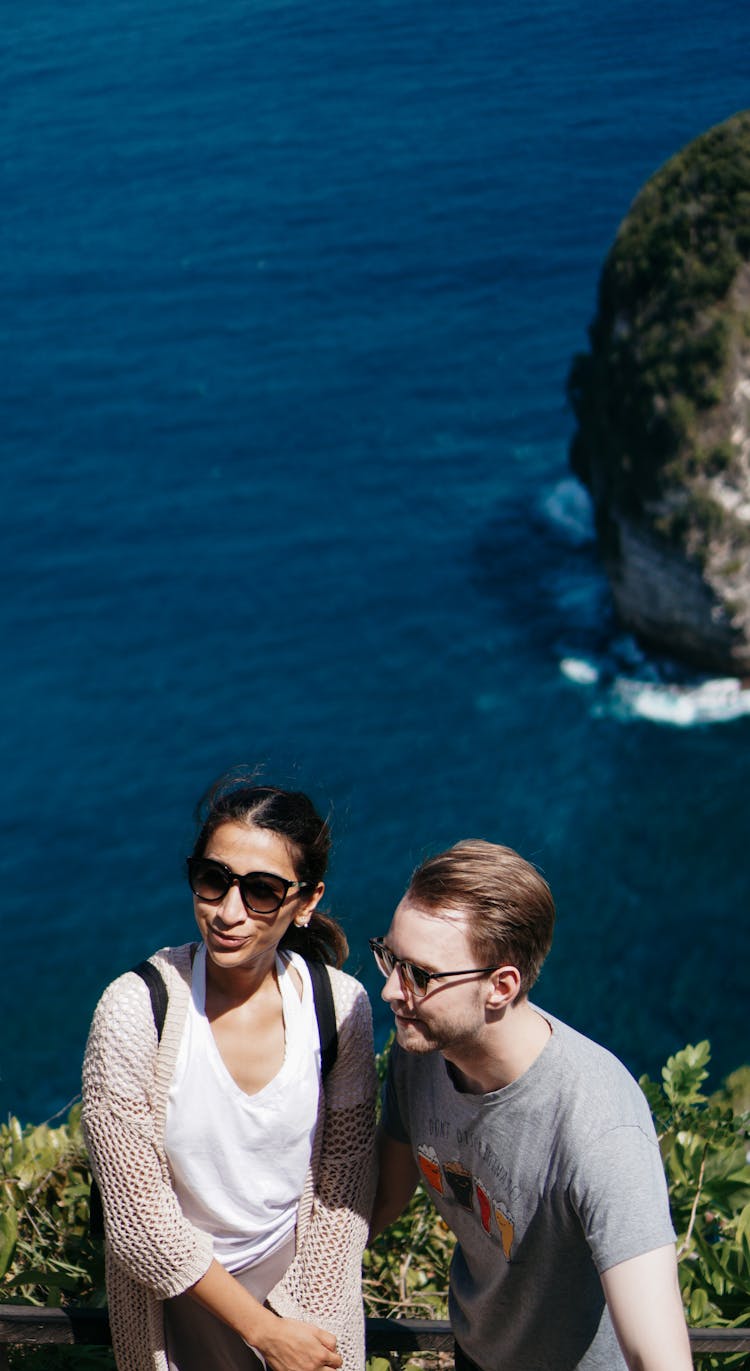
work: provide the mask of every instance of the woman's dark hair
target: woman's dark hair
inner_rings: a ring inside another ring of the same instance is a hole
[[[287,791],[273,786],[253,784],[231,773],[218,779],[203,797],[197,809],[198,834],[192,856],[203,856],[214,833],[225,823],[241,823],[272,831],[284,839],[291,854],[297,879],[315,886],[324,878],[331,846],[329,824],[320,817],[308,796],[298,791]],[[306,929],[291,923],[280,943],[281,948],[300,953],[303,957],[341,967],[348,955],[348,943],[343,930],[337,922],[316,908]]]

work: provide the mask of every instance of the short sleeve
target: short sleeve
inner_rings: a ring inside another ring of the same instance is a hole
[[[611,1128],[590,1144],[571,1188],[572,1198],[599,1274],[620,1263],[674,1242],[675,1236],[670,1214],[667,1185],[655,1132],[634,1123]]]

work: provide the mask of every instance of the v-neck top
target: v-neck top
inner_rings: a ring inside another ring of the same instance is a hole
[[[258,1092],[249,1096],[237,1085],[223,1061],[206,1014],[206,953],[203,944],[196,953],[192,981],[192,992],[168,1100],[166,1124],[166,1150],[175,1189],[184,1214],[195,1226],[212,1235],[215,1257],[233,1274],[263,1260],[284,1244],[294,1229],[298,1204],[309,1165],[320,1090],[320,1048],[310,975],[304,960],[295,954],[276,955],[276,967],[284,1021],[285,1053],[278,1073]],[[301,999],[289,969],[290,964],[300,976],[303,988]]]

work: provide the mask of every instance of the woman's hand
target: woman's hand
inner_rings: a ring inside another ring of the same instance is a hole
[[[342,1359],[336,1349],[336,1339],[335,1335],[313,1325],[272,1315],[273,1323],[268,1325],[268,1332],[263,1327],[263,1336],[254,1344],[266,1359],[272,1371],[323,1371],[327,1368],[338,1368],[342,1366]]]
[[[249,1347],[256,1349],[267,1361],[271,1371],[328,1371],[342,1366],[342,1358],[337,1352],[335,1335],[315,1326],[292,1319],[280,1317],[268,1307],[263,1305],[214,1259],[206,1273],[189,1291],[190,1296],[238,1333]]]

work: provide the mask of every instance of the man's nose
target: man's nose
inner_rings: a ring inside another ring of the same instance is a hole
[[[381,996],[387,1004],[391,1004],[397,1001],[402,1001],[406,999],[406,995],[399,972],[398,965],[395,965],[387,977],[381,991]]]

